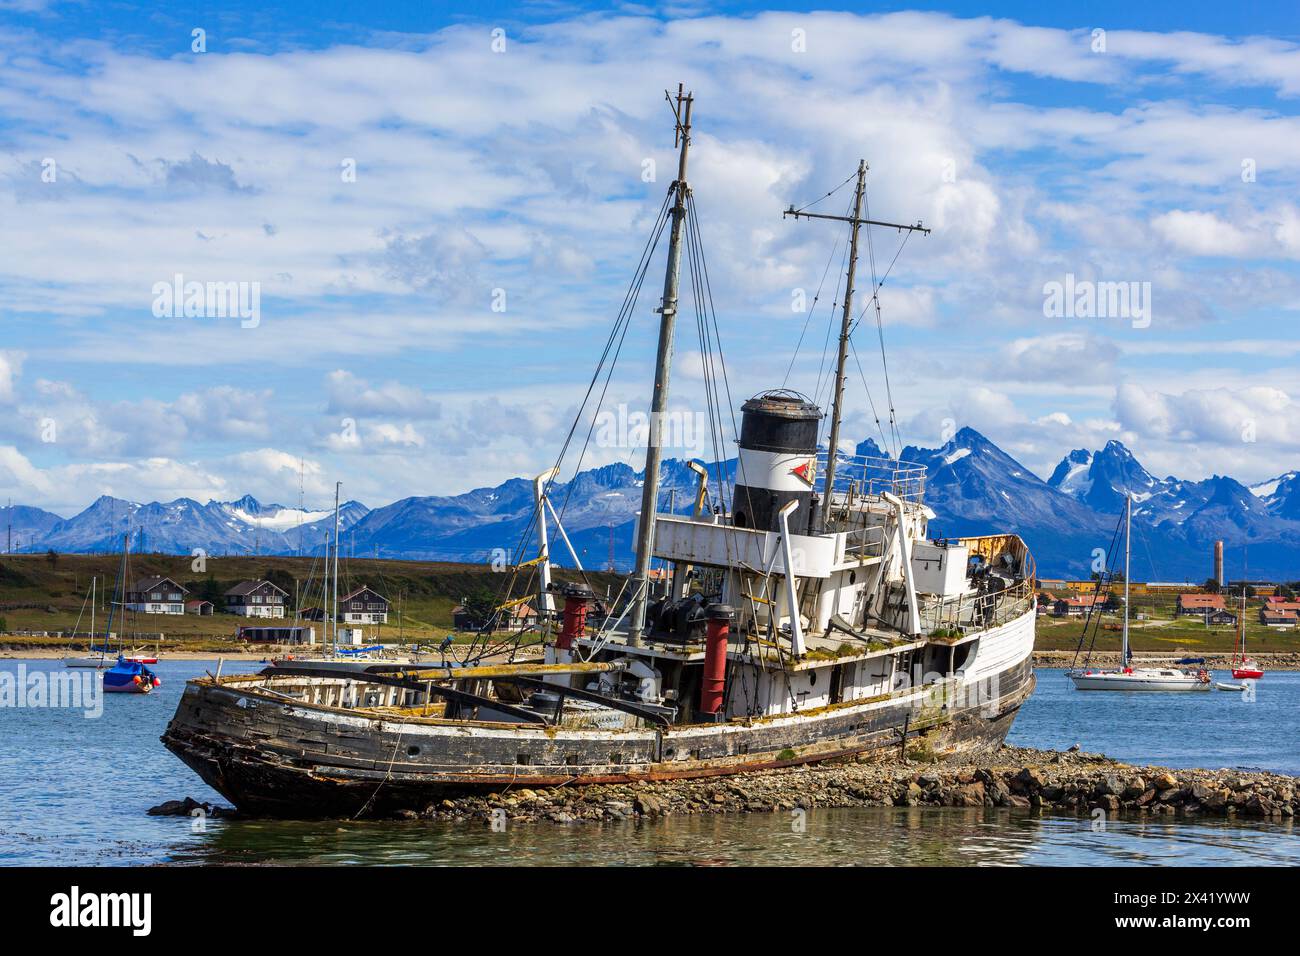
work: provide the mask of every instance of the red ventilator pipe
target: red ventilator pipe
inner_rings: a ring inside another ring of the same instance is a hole
[[[556,647],[561,650],[570,650],[577,639],[585,635],[587,614],[590,605],[594,600],[594,595],[590,588],[580,585],[571,585],[564,589],[565,604],[563,614],[562,630],[556,642]]]
[[[721,711],[724,697],[728,639],[732,608],[726,605],[714,604],[707,609],[705,661],[700,694],[700,710],[702,714],[716,715]]]

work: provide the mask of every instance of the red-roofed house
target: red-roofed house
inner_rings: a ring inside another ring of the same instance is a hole
[[[1205,618],[1216,612],[1225,610],[1225,600],[1223,595],[1203,593],[1183,593],[1178,596],[1176,615],[1194,615]]]

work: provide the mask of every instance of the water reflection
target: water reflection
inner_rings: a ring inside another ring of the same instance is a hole
[[[875,808],[809,811],[801,833],[790,814],[711,815],[599,824],[520,823],[496,833],[484,822],[230,822],[216,825],[201,839],[176,848],[170,859],[178,863],[345,865],[359,864],[588,866],[592,865],[717,866],[753,865],[874,866],[1163,865],[1300,864],[1300,843],[1291,824],[1115,820],[1094,831],[1091,820],[1001,809]]]

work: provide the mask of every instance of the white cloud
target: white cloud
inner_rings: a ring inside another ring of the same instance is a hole
[[[1124,427],[1143,437],[1188,442],[1207,442],[1238,447],[1243,455],[1253,450],[1248,446],[1261,442],[1275,443],[1292,449],[1300,448],[1300,404],[1284,391],[1266,386],[1191,389],[1177,394],[1154,391],[1132,382],[1118,387],[1115,405],[1116,415]]]
[[[0,405],[14,404],[16,394],[15,383],[20,373],[24,355],[20,352],[0,351]]]

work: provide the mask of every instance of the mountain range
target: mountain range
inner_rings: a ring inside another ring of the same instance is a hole
[[[1249,487],[1226,475],[1195,481],[1153,475],[1117,440],[1096,451],[1076,449],[1065,456],[1045,482],[974,429],[964,428],[939,448],[906,447],[901,458],[927,466],[926,502],[936,513],[930,528],[934,537],[1009,532],[1021,534],[1034,552],[1040,577],[1088,576],[1096,549],[1110,546],[1126,493],[1134,495],[1132,574],[1135,580],[1203,581],[1210,576],[1212,543],[1223,540],[1228,551],[1228,576],[1283,580],[1300,579],[1300,471]],[[13,526],[15,551],[116,551],[129,527],[135,549],[187,555],[199,547],[210,555],[239,553],[291,554],[317,552],[333,528],[333,509],[309,510],[261,503],[252,498],[202,504],[190,499],[141,504],[104,496],[70,519],[31,507],[0,508],[0,523]],[[409,497],[373,510],[353,500],[340,508],[345,555],[480,562],[511,555],[532,524],[533,482],[519,478],[458,495]],[[628,568],[642,485],[642,474],[624,463],[584,470],[568,483],[553,487],[552,500],[584,566]],[[690,509],[696,480],[686,461],[672,460],[663,463],[661,508]],[[735,460],[709,465],[711,487],[716,488],[718,474],[731,481]],[[552,529],[552,553],[562,564],[573,564],[567,548]],[[858,454],[882,454],[870,439],[857,446]]]

